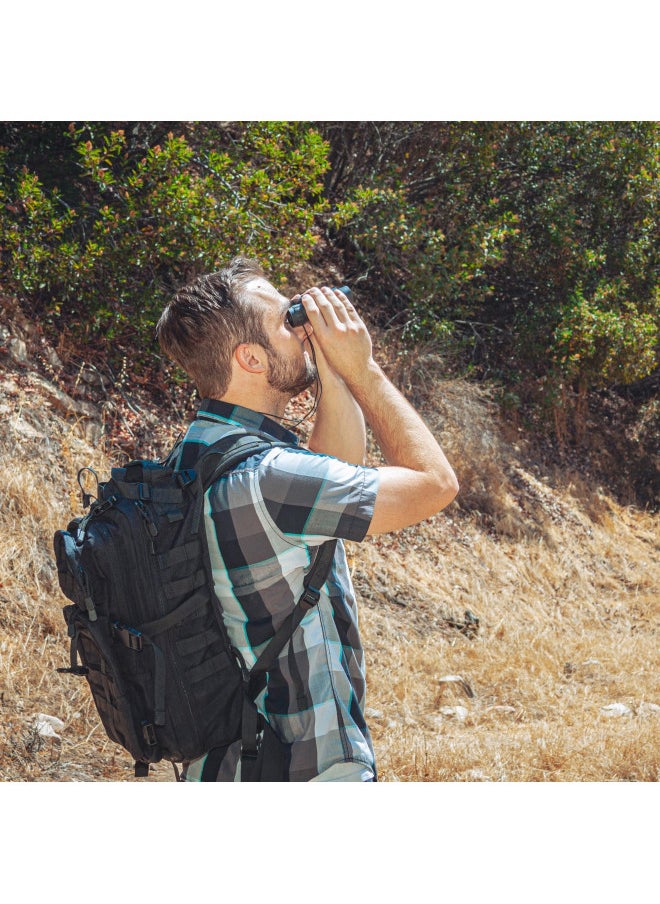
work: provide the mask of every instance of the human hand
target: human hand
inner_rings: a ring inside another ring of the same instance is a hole
[[[372,358],[372,342],[366,326],[349,300],[340,290],[327,287],[315,287],[303,293],[301,300],[312,328],[311,339],[317,352],[323,356],[325,364],[340,377],[346,381],[366,368]]]

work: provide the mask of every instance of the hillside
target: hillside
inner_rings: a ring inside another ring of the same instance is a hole
[[[417,405],[440,439],[459,477],[462,492],[448,510],[417,527],[349,546],[349,556],[360,604],[368,673],[368,714],[382,781],[659,781],[660,775],[660,554],[658,517],[628,504],[567,459],[559,463],[539,453],[512,418],[505,422],[486,388],[443,375],[442,362],[432,356],[417,360],[413,370],[384,342],[377,345],[379,360]],[[157,395],[125,374],[109,374],[95,364],[46,346],[39,328],[25,319],[8,298],[0,307],[0,712],[0,781],[133,781],[131,757],[104,737],[84,681],[56,673],[56,667],[67,664],[68,648],[52,554],[52,533],[82,511],[75,474],[86,464],[105,474],[113,461],[165,452],[194,409],[194,399],[159,386]],[[152,780],[171,781],[174,775],[168,763],[153,768]],[[39,720],[40,713],[61,721]]]

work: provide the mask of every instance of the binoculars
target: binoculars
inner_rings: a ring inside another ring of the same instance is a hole
[[[295,302],[289,308],[287,314],[287,322],[293,327],[299,326],[308,321],[307,314],[304,307],[301,302]],[[349,287],[346,286],[342,286],[337,290],[342,292],[350,301],[352,293]]]

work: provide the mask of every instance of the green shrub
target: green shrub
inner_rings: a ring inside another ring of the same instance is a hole
[[[405,123],[325,123],[322,130],[333,142],[331,161],[338,174],[330,183],[336,241],[348,249],[355,270],[385,304],[388,316],[405,323],[405,334],[415,340],[451,337],[451,349],[463,352],[464,366],[507,387],[540,409],[566,405],[589,389],[636,381],[658,367],[658,326],[660,319],[660,124],[653,122],[467,122]]]
[[[132,146],[124,129],[110,129],[86,124],[69,126],[67,154],[74,155],[77,166],[72,168],[70,159],[62,160],[62,173],[74,173],[62,190],[56,184],[49,188],[27,167],[8,166],[9,150],[2,152],[0,176],[0,239],[4,289],[20,294],[57,323],[56,328],[89,338],[99,335],[138,348],[151,347],[154,324],[166,299],[176,288],[200,273],[216,269],[236,253],[257,257],[276,279],[283,278],[288,268],[310,257],[315,244],[314,218],[324,207],[322,178],[328,166],[326,143],[310,128],[298,123],[257,122],[245,124],[229,143],[210,124],[187,136],[170,133],[147,149]]]

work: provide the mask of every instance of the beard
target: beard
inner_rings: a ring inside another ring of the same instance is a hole
[[[293,360],[285,357],[277,352],[271,346],[268,350],[269,356],[269,364],[268,383],[275,391],[292,398],[311,386],[316,380],[318,376],[318,371],[308,352],[304,352],[302,359]]]

